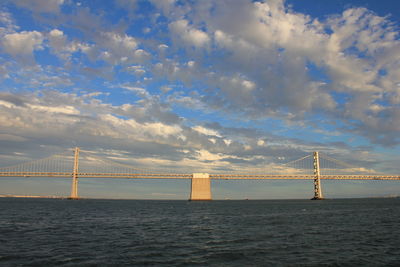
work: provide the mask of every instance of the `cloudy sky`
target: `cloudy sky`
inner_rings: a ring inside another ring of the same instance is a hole
[[[193,172],[248,171],[286,162],[317,151],[349,163],[379,172],[400,173],[400,59],[399,18],[400,2],[391,0],[352,0],[344,1],[292,0],[251,1],[247,0],[210,0],[198,1],[152,0],[79,1],[71,0],[2,0],[0,6],[0,162],[4,166],[52,155],[78,146],[85,150],[98,153],[106,157],[143,168],[170,169]],[[189,181],[146,181],[88,180],[81,179],[80,186],[82,196],[148,198],[188,198]],[[214,198],[307,198],[312,195],[312,182],[232,182],[213,182]],[[69,180],[29,179],[1,178],[0,194],[69,194]],[[387,182],[334,182],[326,182],[324,190],[329,197],[365,196],[395,194],[400,193],[400,184]]]

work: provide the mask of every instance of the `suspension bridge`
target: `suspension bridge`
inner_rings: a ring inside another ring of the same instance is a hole
[[[378,173],[373,170],[357,167],[330,157],[322,153],[314,152],[301,158],[289,162],[281,165],[271,164],[257,173],[244,173],[234,172],[215,174],[198,172],[194,173],[174,173],[158,171],[153,171],[136,168],[129,164],[122,164],[106,158],[97,156],[93,152],[87,151],[83,151],[76,147],[73,152],[69,151],[41,159],[15,165],[0,168],[0,177],[68,177],[72,178],[70,199],[78,199],[78,178],[115,178],[138,179],[191,179],[190,195],[189,200],[211,200],[211,180],[312,180],[314,193],[312,199],[317,200],[324,199],[321,184],[321,180],[400,180],[400,175],[391,175]]]

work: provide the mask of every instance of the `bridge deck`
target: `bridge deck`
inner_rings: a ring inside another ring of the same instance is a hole
[[[160,173],[77,173],[78,177],[83,178],[115,178],[138,179],[192,179],[193,174],[182,174]],[[219,180],[310,180],[314,179],[314,175],[286,175],[278,174],[280,175],[268,174],[210,174],[210,179]],[[400,180],[400,175],[321,175],[319,179],[326,180]],[[0,172],[0,177],[72,177],[74,173],[68,172]]]

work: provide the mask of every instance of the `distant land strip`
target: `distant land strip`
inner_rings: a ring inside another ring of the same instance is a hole
[[[41,196],[25,195],[17,195],[8,194],[4,195],[0,195],[0,197],[7,198],[54,198],[61,199],[66,198],[68,197],[62,196]]]

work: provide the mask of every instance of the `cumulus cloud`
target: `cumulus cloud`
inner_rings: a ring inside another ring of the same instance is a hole
[[[29,3],[36,3],[39,8],[44,2],[38,1],[16,1],[17,6],[34,11],[34,20],[40,17],[44,27],[20,31],[9,12],[0,13],[1,50],[8,62],[0,66],[0,74],[7,82],[2,86],[12,84],[17,92],[0,95],[1,140],[9,139],[27,147],[44,143],[67,148],[78,142],[94,149],[104,146],[108,149],[127,150],[140,162],[151,164],[149,159],[157,157],[160,163],[167,165],[194,166],[222,170],[248,167],[265,166],[266,162],[276,162],[286,155],[300,156],[318,149],[345,154],[351,161],[351,137],[364,136],[374,143],[393,146],[399,143],[400,117],[398,106],[400,102],[400,48],[397,29],[386,18],[380,17],[364,8],[351,8],[340,14],[321,20],[291,10],[280,0],[260,1],[200,1],[196,2],[154,1],[144,14],[134,13],[141,5],[140,1],[119,0],[118,11],[123,4],[129,6],[129,20],[125,16],[116,22],[89,5],[83,7],[68,1],[52,1],[41,11]],[[26,64],[31,65],[35,57],[50,52],[45,59],[46,64],[19,68]],[[152,18],[146,26],[152,30],[144,35],[141,30],[146,15]],[[307,131],[319,135],[321,141],[310,140],[302,136]],[[349,144],[328,141],[343,139],[344,131]],[[63,13],[62,5],[68,5],[72,12]],[[42,13],[58,14],[55,19]],[[362,151],[369,151],[371,147],[358,147]],[[17,62],[7,60],[11,55]]]
[[[197,29],[190,25],[188,21],[186,20],[177,20],[179,21],[171,22],[169,26],[173,35],[178,39],[183,41],[185,45],[189,47],[200,48],[205,48],[209,45],[210,39],[207,33],[201,30]]]
[[[16,33],[12,33],[4,35],[2,42],[2,47],[4,51],[12,56],[17,59],[24,61],[33,61],[33,54],[34,50],[38,50],[43,49],[42,45],[43,39],[43,34],[37,31],[23,31]]]
[[[79,46],[82,52],[86,54],[91,61],[102,61],[107,62],[110,66],[123,65],[127,65],[137,63],[141,64],[145,62],[150,58],[150,54],[144,50],[138,47],[139,43],[135,38],[126,34],[122,34],[114,32],[100,32],[93,37],[96,42],[90,45],[75,44],[75,46]]]
[[[47,36],[49,43],[49,45],[52,50],[55,54],[61,58],[66,61],[69,61],[73,53],[81,51],[84,52],[90,50],[89,46],[85,44],[77,42],[78,41],[68,41],[68,37],[64,34],[64,32],[58,29],[54,29],[49,32]]]
[[[379,16],[364,8],[351,8],[338,15],[320,21],[303,14],[294,12],[287,8],[283,0],[275,0],[263,2],[237,1],[219,1],[211,5],[206,3],[193,6],[187,17],[193,17],[193,21],[186,19],[176,20],[172,14],[169,26],[173,39],[182,41],[174,44],[183,47],[205,47],[214,44],[211,56],[216,58],[211,68],[207,64],[207,71],[197,69],[196,75],[186,67],[175,63],[173,71],[165,72],[166,65],[173,66],[172,62],[162,62],[164,75],[178,80],[184,77],[189,81],[194,81],[200,77],[204,85],[211,87],[202,98],[204,102],[214,109],[224,109],[241,113],[253,117],[277,117],[295,120],[307,120],[307,114],[321,114],[333,121],[338,120],[345,124],[348,131],[364,135],[372,141],[386,145],[399,143],[399,139],[394,137],[397,129],[392,122],[380,120],[384,116],[389,117],[398,124],[395,105],[399,103],[399,88],[398,83],[400,46],[397,29],[385,18]],[[196,29],[193,25],[202,25],[202,30]],[[383,138],[374,138],[373,136],[386,136]]]
[[[126,34],[122,34],[114,32],[97,32],[93,38],[94,43],[81,42],[76,40],[70,41],[63,31],[58,29],[53,29],[47,35],[49,42],[49,44],[53,52],[62,59],[69,62],[73,55],[79,55],[79,51],[88,57],[87,58],[94,62],[99,61],[103,61],[113,66],[116,65],[126,65],[136,63],[143,63],[150,57],[149,53],[138,47],[139,43],[135,38]],[[138,75],[143,75],[145,72],[143,68],[137,68],[134,70],[135,66],[131,66],[126,70],[131,71]]]

